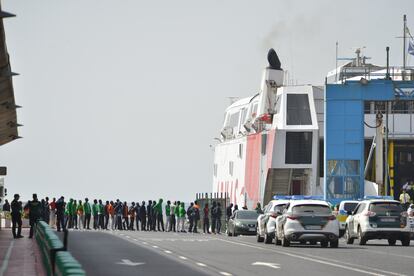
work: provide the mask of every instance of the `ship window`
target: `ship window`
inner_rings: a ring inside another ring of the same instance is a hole
[[[287,132],[286,135],[285,164],[311,164],[312,158],[312,132]]]
[[[233,127],[237,127],[238,126],[239,116],[239,112],[234,113],[230,114],[230,115],[227,126]]]
[[[241,112],[241,124],[245,124],[244,123],[246,119],[247,109],[245,108],[243,108]]]
[[[238,156],[239,158],[243,158],[243,144],[239,144],[239,148],[237,149],[239,149]]]
[[[287,94],[287,125],[312,125],[308,95],[306,94]]]
[[[254,103],[252,109],[252,115],[251,115],[254,119],[257,115],[258,103]]]
[[[261,151],[262,155],[265,155],[266,154],[267,140],[267,134],[263,134],[262,136],[261,147]]]

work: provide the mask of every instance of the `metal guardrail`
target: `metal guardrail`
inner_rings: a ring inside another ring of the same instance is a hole
[[[40,220],[36,225],[35,230],[35,238],[37,242],[41,252],[44,266],[48,275],[51,276],[59,275],[66,276],[85,276],[86,274],[79,262],[76,261],[73,257],[67,250],[68,233],[67,230],[64,233],[64,241],[63,243],[53,231],[48,224]]]

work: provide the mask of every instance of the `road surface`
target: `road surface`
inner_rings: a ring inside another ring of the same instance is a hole
[[[318,275],[414,275],[414,245],[402,248],[397,241],[397,246],[388,246],[385,241],[369,241],[366,246],[352,245],[346,245],[342,239],[339,248],[335,249],[316,246],[293,246],[286,248],[272,244],[257,243],[254,236],[248,236],[228,237],[224,235],[212,235],[180,233],[142,232],[134,231],[69,231],[69,250],[83,266],[89,276],[100,275],[181,275],[235,275],[239,276],[248,275],[304,275],[309,276]]]

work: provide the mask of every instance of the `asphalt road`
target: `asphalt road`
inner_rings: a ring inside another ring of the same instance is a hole
[[[401,247],[397,241],[397,246],[388,246],[385,241],[369,241],[366,246],[352,245],[346,245],[342,239],[339,248],[335,249],[316,246],[306,246],[294,245],[288,248],[283,248],[274,244],[257,243],[254,236],[248,236],[228,237],[224,235],[207,235],[201,234],[122,231],[109,231],[105,232],[95,231],[69,231],[69,249],[72,253],[81,263],[89,276],[98,275],[130,275],[142,273],[146,275],[245,275],[304,275],[309,276],[318,275],[414,275],[414,244],[409,247]]]

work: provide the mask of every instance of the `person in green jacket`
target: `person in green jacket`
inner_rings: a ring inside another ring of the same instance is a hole
[[[154,207],[156,214],[157,225],[158,231],[161,231],[160,226],[160,223],[162,227],[161,227],[163,232],[165,231],[164,227],[163,216],[162,207],[163,199],[159,199],[158,203]]]
[[[94,199],[94,202],[92,206],[93,223],[93,228],[96,230],[98,227],[98,218],[99,208],[98,203],[96,199]]]
[[[69,201],[66,205],[65,212],[66,221],[65,224],[67,227],[68,228],[72,228],[73,226],[72,212],[73,199],[71,197]]]
[[[77,224],[77,201],[75,200],[73,200],[72,206],[70,210],[70,213],[72,221],[73,227],[76,229],[78,229]]]
[[[168,199],[166,206],[165,205],[166,221],[166,230],[167,232],[171,231],[171,203]]]
[[[178,209],[179,209],[178,214],[178,220],[179,220],[178,224],[178,228],[181,229],[180,232],[186,232],[184,227],[185,221],[185,216],[186,212],[184,202],[181,202]],[[178,229],[177,230],[178,232]]]
[[[91,214],[91,206],[89,202],[88,203],[88,198],[85,198],[85,201],[83,205],[84,212],[85,216],[84,225],[84,229],[86,229],[90,230],[90,226]]]

